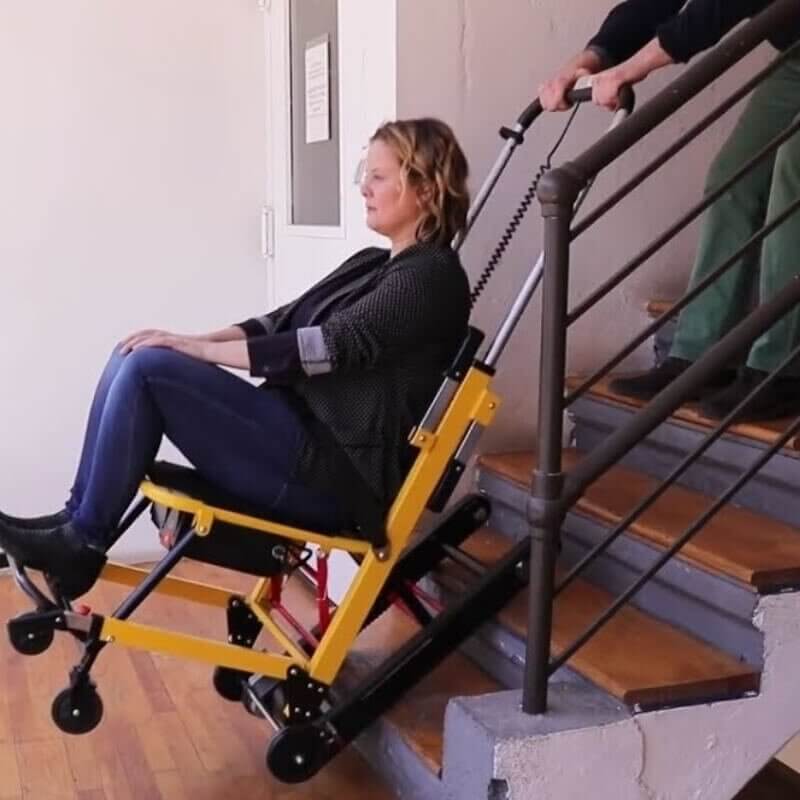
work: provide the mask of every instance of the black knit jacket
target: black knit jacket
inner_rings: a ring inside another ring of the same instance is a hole
[[[757,14],[771,4],[774,0],[688,0],[626,0],[611,10],[598,33],[589,43],[589,47],[595,50],[610,63],[616,64],[628,59],[657,35],[664,50],[677,62],[687,62],[696,54],[714,45],[740,22]],[[771,34],[768,40],[778,49],[787,49],[800,38],[800,14],[797,19]]]
[[[365,538],[374,538],[416,455],[407,440],[411,430],[420,420],[467,333],[470,306],[468,278],[452,248],[417,243],[391,258],[389,251],[371,247],[357,253],[314,288],[353,272],[352,291],[346,286],[335,291],[338,301],[319,321],[326,371],[310,376],[268,374],[266,386],[287,383],[311,414],[313,435],[299,461],[298,479],[312,486],[336,492],[354,512]],[[301,298],[257,320],[265,334],[281,332]],[[365,285],[363,272],[374,261],[375,277]],[[244,325],[252,333],[253,319]]]

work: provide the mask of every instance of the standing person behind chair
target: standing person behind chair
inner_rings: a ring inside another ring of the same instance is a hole
[[[594,73],[593,90],[595,103],[615,110],[620,86],[636,84],[656,70],[674,62],[683,62],[716,43],[739,22],[769,6],[769,0],[692,0],[684,7],[684,0],[629,0],[614,8],[589,46],[540,87],[540,99],[547,110],[566,109],[565,94],[581,76]],[[779,291],[800,269],[800,217],[796,213],[765,239],[761,252],[750,254],[712,284],[682,311],[669,357],[660,366],[635,376],[615,379],[611,385],[612,391],[646,400],[660,392],[746,315],[755,277],[760,272],[759,296],[762,303]],[[692,289],[732,255],[766,223],[778,217],[800,195],[800,136],[795,135],[714,203],[705,217],[690,283]],[[774,71],[756,90],[736,126],[711,167],[706,182],[706,194],[716,190],[800,114],[800,52]],[[701,411],[710,418],[723,418],[800,344],[800,309],[793,310],[753,343],[743,369],[709,376],[695,399],[701,399]],[[800,365],[795,365],[763,390],[744,412],[750,420],[777,418],[800,410]],[[800,37],[800,6],[798,2],[798,22],[775,33],[770,41],[781,50],[790,47]]]
[[[469,203],[466,159],[450,128],[436,119],[389,122],[378,129],[370,141],[362,189],[368,227],[390,239],[391,249],[371,248],[360,251],[297,300],[275,311],[207,335],[191,336],[148,330],[131,335],[114,351],[97,387],[75,482],[64,510],[34,519],[0,516],[0,545],[23,565],[46,572],[66,597],[74,598],[87,591],[98,577],[121,518],[153,462],[163,437],[168,437],[205,479],[280,521],[336,533],[357,527],[370,539],[384,518],[414,458],[407,436],[423,414],[466,335],[470,306],[468,280],[450,243],[465,227]],[[259,387],[219,366],[245,370],[266,381]]]

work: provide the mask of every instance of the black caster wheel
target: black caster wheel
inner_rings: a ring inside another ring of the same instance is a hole
[[[238,702],[242,701],[243,684],[251,675],[245,672],[224,667],[215,667],[213,675],[213,684],[215,689],[220,696],[225,699],[232,702]]]
[[[9,640],[16,651],[28,656],[41,654],[49,648],[54,639],[54,629],[26,630],[24,623],[26,619],[38,616],[40,612],[28,612],[17,617],[8,625]]]
[[[68,688],[59,693],[54,700],[51,709],[52,717],[57,727],[63,732],[75,735],[88,733],[97,727],[103,716],[103,706],[101,698],[93,686],[85,686],[78,688]]]
[[[268,769],[279,780],[288,784],[300,783],[311,778],[332,758],[336,751],[333,742],[325,731],[308,724],[284,728],[271,741],[267,752],[266,761]]]

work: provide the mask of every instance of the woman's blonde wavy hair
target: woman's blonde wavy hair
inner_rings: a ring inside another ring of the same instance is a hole
[[[398,157],[404,178],[419,193],[422,215],[416,232],[418,241],[446,245],[465,230],[470,201],[467,183],[469,170],[466,158],[450,126],[434,117],[389,122],[380,126],[371,138],[371,142],[378,140],[390,147]]]

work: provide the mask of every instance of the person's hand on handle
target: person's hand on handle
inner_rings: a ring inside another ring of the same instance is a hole
[[[621,88],[626,85],[633,86],[647,78],[652,72],[674,63],[672,59],[661,46],[657,37],[628,60],[618,65],[600,72],[592,76],[591,83],[593,91],[593,103],[615,112],[620,106],[619,97]]]
[[[551,79],[542,84],[539,88],[539,96],[543,109],[547,111],[564,111],[569,109],[571,105],[566,98],[567,93],[572,90],[580,78],[591,74],[587,69],[581,68],[570,72],[561,72]]]
[[[613,68],[597,74],[592,77],[591,83],[593,95],[593,102],[597,105],[611,111],[617,111],[620,106],[620,92],[623,86],[631,82],[625,79],[624,72],[618,68]]]
[[[591,50],[586,50],[579,54],[568,62],[550,79],[539,85],[538,96],[543,108],[547,111],[563,111],[570,108],[566,96],[580,78],[597,72],[602,66],[601,58],[597,53]]]

